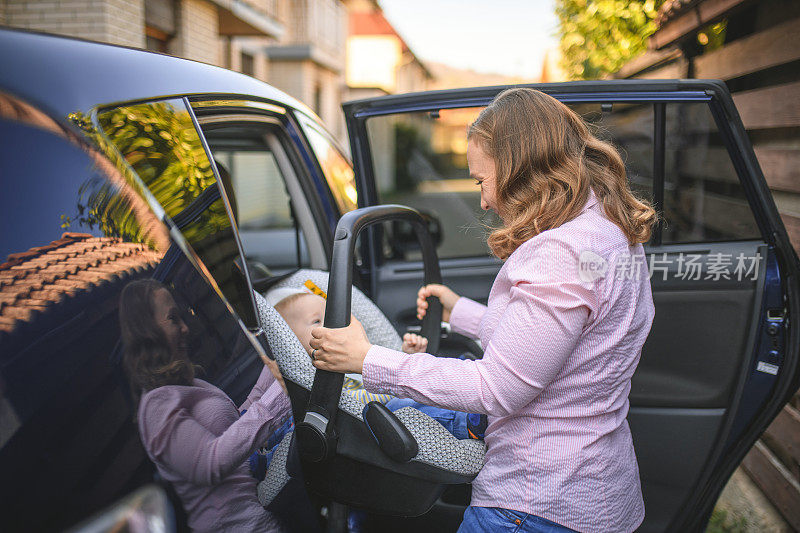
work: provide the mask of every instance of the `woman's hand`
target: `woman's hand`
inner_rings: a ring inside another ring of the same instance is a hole
[[[428,344],[428,339],[420,335],[412,333],[407,333],[403,336],[402,351],[409,354],[425,352]]]
[[[312,337],[311,341],[313,364],[318,369],[344,373],[362,373],[364,359],[371,346],[362,325],[355,317],[351,317],[351,323],[348,327],[332,329],[321,327],[316,328],[311,331]]]
[[[284,380],[275,360],[270,359],[264,355],[262,355],[261,358],[264,363],[269,369],[271,373],[276,380],[279,384],[285,393],[289,394],[288,393]]]
[[[446,286],[439,284],[430,284],[420,288],[418,292],[417,305],[417,318],[421,320],[425,315],[427,311],[428,305],[426,298],[430,296],[434,296],[438,297],[443,307],[442,321],[449,322],[451,312],[460,296]]]

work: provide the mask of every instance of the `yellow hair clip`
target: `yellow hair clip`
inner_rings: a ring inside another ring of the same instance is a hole
[[[312,293],[322,297],[322,298],[327,299],[327,294],[312,281],[307,279],[304,283],[304,286],[312,292]]]

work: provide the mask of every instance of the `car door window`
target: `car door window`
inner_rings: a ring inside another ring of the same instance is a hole
[[[266,268],[270,274],[278,275],[295,268],[312,266],[316,268],[324,268],[324,254],[313,213],[304,194],[295,168],[287,154],[286,138],[280,122],[255,118],[247,120],[216,116],[211,120],[201,122],[203,131],[224,181],[228,181],[229,195],[238,225],[244,252],[248,260]]]
[[[481,210],[479,188],[469,176],[466,158],[466,130],[483,108],[473,107],[426,112],[385,115],[368,119],[366,123],[379,202],[408,205],[434,217],[438,222],[441,239],[437,251],[441,259],[488,256],[487,234],[501,223],[495,214]],[[584,118],[595,135],[617,147],[625,163],[631,188],[640,196],[653,201],[653,105],[625,103],[606,104],[584,103],[569,106]],[[383,252],[386,259],[418,259],[419,253],[404,242],[402,227],[386,225]]]
[[[592,134],[604,141],[611,143],[617,150],[624,162],[629,186],[636,195],[649,201],[653,202],[653,148],[654,112],[652,104],[616,102],[614,103],[589,103],[569,104],[570,108],[581,116],[587,124]]]
[[[249,327],[257,327],[254,304],[247,280],[235,263],[241,255],[227,209],[209,160],[193,122],[189,108],[183,100],[173,99],[147,103],[135,104],[102,111],[97,116],[98,124],[109,141],[142,180],[169,217],[173,219],[192,248],[212,274],[220,289],[237,313]]]
[[[665,173],[662,238],[663,243],[713,242],[755,239],[761,236],[749,203],[708,106],[702,103],[671,103],[666,105]]]
[[[375,117],[367,120],[367,131],[372,152],[376,188],[380,203],[395,203],[410,206],[439,221],[441,240],[436,250],[441,259],[475,256],[488,256],[489,250],[486,241],[487,230],[499,221],[490,213],[484,213],[480,207],[480,190],[469,177],[466,160],[466,126],[476,118],[482,108],[467,108],[454,110],[445,109],[434,113],[407,113]],[[383,252],[386,258],[417,259],[420,253],[412,247],[407,247],[398,233],[403,230],[401,226],[385,224]]]

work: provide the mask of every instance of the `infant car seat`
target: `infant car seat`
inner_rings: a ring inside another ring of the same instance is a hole
[[[313,410],[312,391],[321,377],[331,372],[316,371],[307,352],[283,319],[258,293],[256,300],[262,327],[286,383],[296,423],[296,431],[287,436],[277,449],[264,481],[259,485],[259,499],[265,507],[272,501],[288,478],[285,465],[290,454],[299,452],[303,477],[309,490],[337,502],[374,512],[403,516],[417,516],[429,510],[447,484],[460,484],[472,481],[483,465],[485,452],[484,442],[472,439],[458,440],[436,421],[416,409],[405,407],[392,414],[385,410],[381,414],[398,426],[397,433],[415,442],[413,456],[400,458],[391,452],[391,444],[404,439],[391,431],[384,435],[374,433],[363,420],[364,403],[355,396],[341,390],[342,374],[338,374],[337,401],[332,408]],[[418,213],[412,209],[399,206],[380,206],[356,210],[343,216],[337,229],[331,278],[336,279],[337,271],[346,279],[346,287],[329,286],[329,275],[323,271],[301,270],[278,283],[275,287],[300,287],[309,279],[328,293],[325,327],[343,327],[331,324],[331,312],[349,318],[351,312],[362,323],[371,342],[395,349],[401,348],[401,339],[389,321],[375,305],[351,283],[353,243],[360,229],[372,223],[398,217],[413,224],[420,238],[427,267],[432,266],[431,251],[438,279],[438,266],[432,244]],[[320,419],[327,424],[320,432],[331,439],[319,448],[306,431]],[[436,321],[437,345],[441,306]],[[350,250],[349,256],[341,251],[343,247]],[[424,330],[431,330],[430,322]],[[342,299],[342,289],[347,297]]]

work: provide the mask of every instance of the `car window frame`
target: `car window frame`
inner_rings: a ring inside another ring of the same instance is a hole
[[[303,135],[299,123],[298,115],[305,115],[302,111],[284,102],[250,96],[234,95],[205,94],[187,96],[197,116],[230,114],[235,113],[245,116],[269,116],[278,120],[285,135],[281,135],[279,139],[298,177],[305,198],[314,213],[322,213],[324,217],[315,217],[315,222],[325,250],[326,265],[330,264],[333,233],[339,214],[314,154]]]
[[[265,129],[267,146],[274,156],[289,196],[296,207],[296,220],[304,236],[309,256],[309,268],[327,269],[328,261],[328,254],[324,245],[323,235],[318,218],[313,216],[313,201],[306,192],[307,188],[303,186],[302,171],[291,157],[291,142],[282,122],[278,116],[234,113],[208,114],[199,118],[200,127],[208,130],[243,125],[258,125]]]
[[[602,91],[569,91],[566,86],[563,92],[551,85],[529,85],[535,89],[541,90],[565,104],[582,104],[647,103],[654,107],[653,134],[653,204],[657,212],[663,212],[665,175],[666,128],[666,105],[672,103],[700,102],[708,106],[728,156],[733,165],[762,239],[773,245],[776,238],[770,228],[775,225],[769,221],[770,215],[762,209],[763,202],[774,204],[771,196],[766,197],[755,188],[752,178],[755,168],[745,156],[742,144],[735,139],[736,121],[741,122],[735,109],[731,110],[715,91],[709,87],[702,91],[694,87],[668,90],[614,91],[607,88]],[[482,88],[407,95],[401,95],[400,100],[413,99],[412,103],[404,101],[369,106],[375,99],[351,102],[344,105],[360,200],[367,206],[380,203],[372,165],[372,149],[367,131],[367,122],[371,117],[416,112],[431,112],[442,109],[455,109],[486,106],[502,88],[485,88],[492,94],[479,96],[465,94],[462,98],[452,97],[451,93],[481,91]],[[380,244],[374,237],[368,245],[373,249],[368,255],[376,260],[375,267],[384,264]],[[651,244],[658,246],[662,243],[662,226],[660,222],[655,228]],[[701,244],[706,241],[675,241],[668,244]],[[701,81],[701,85],[710,83]]]
[[[231,205],[222,185],[222,180],[199,124],[194,110],[188,97],[184,96],[168,96],[148,98],[99,106],[92,109],[89,118],[98,138],[106,147],[106,157],[113,156],[115,163],[136,177],[142,187],[142,193],[156,216],[166,224],[173,241],[189,259],[193,266],[201,272],[245,330],[252,335],[258,335],[262,330],[258,316],[258,310],[253,291],[250,276],[243,276],[248,289],[249,297],[254,323],[250,325],[235,309],[233,305],[225,296],[216,280],[184,235],[139,176],[135,169],[128,163],[115,145],[104,132],[99,116],[105,112],[124,107],[143,104],[151,104],[168,101],[180,101],[186,109],[208,160],[220,192],[227,215],[232,222],[231,228],[237,248],[238,255],[243,262],[244,255],[239,234],[235,222]],[[258,346],[259,354],[267,355],[257,338],[252,337],[250,342]]]

